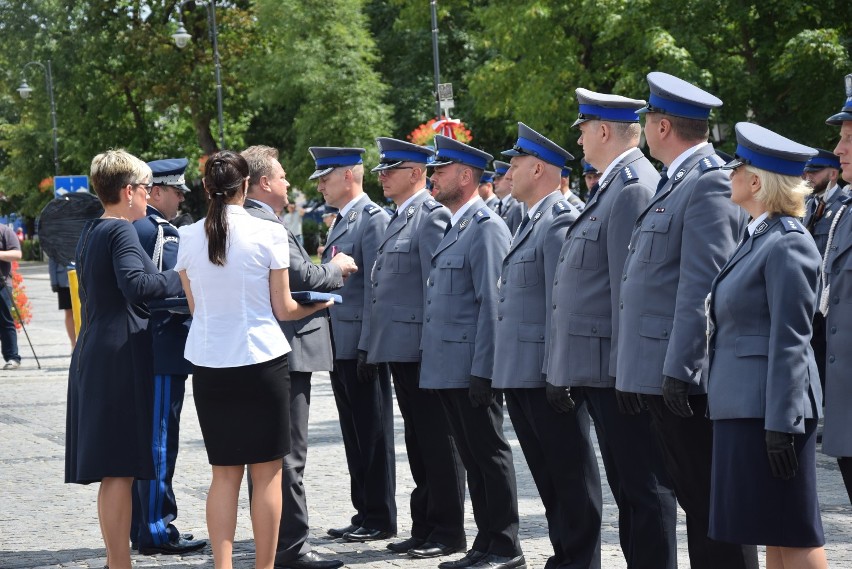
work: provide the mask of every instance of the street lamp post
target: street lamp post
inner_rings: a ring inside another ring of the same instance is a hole
[[[434,82],[435,90],[434,92],[436,108],[436,119],[440,120],[442,116],[442,111],[438,93],[440,81],[440,69],[438,43],[437,4],[436,0],[430,0],[432,27],[432,44],[433,52]]]
[[[25,64],[21,71],[22,82],[17,91],[23,99],[27,99],[33,90],[27,83],[25,74],[28,67],[33,65],[41,67],[45,74],[46,80],[46,84],[49,95],[52,125],[52,130],[54,159],[55,175],[59,175],[58,137],[54,96],[54,92],[52,80],[51,61],[47,60],[47,66],[38,61],[32,61]]]
[[[203,1],[205,0],[195,0],[196,4],[201,4],[207,8],[211,32],[211,39],[213,48],[216,86],[218,120],[219,138],[220,148],[225,148],[224,139],[222,91],[220,58],[218,48],[218,31],[215,13],[215,0]],[[184,48],[193,37],[188,33],[183,24],[182,15],[183,6],[191,0],[182,0],[178,6],[178,11],[180,18],[179,25],[177,31],[171,36],[179,49]]]

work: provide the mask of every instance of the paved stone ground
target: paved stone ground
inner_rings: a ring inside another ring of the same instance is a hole
[[[19,335],[23,365],[18,371],[0,373],[0,569],[45,568],[102,568],[104,553],[96,515],[96,486],[63,485],[65,399],[70,350],[54,295],[50,290],[46,264],[26,263],[21,267],[34,315],[28,330],[43,367],[38,370],[23,333]],[[367,545],[350,544],[328,538],[324,530],[346,524],[352,512],[348,497],[348,474],[328,375],[318,374],[314,379],[310,436],[310,449],[305,481],[310,509],[313,544],[319,552],[341,557],[348,566],[381,567],[390,565],[413,569],[434,568],[435,560],[414,561],[385,550],[385,541]],[[210,475],[189,385],[182,420],[182,438],[175,483],[180,513],[177,525],[181,531],[190,531],[199,537],[207,537],[204,510]],[[852,512],[834,459],[819,454],[818,482],[830,564],[834,567],[852,567]],[[508,418],[505,431],[513,446],[518,482],[522,543],[530,568],[541,569],[550,552],[543,509]],[[396,415],[397,489],[400,535],[406,538],[409,525],[407,500],[412,484],[406,460],[401,419]],[[608,489],[604,486],[603,568],[626,567],[618,545],[617,510]],[[198,553],[185,556],[145,556],[133,554],[136,567],[184,568],[213,566],[211,550],[207,548]],[[240,504],[235,561],[236,568],[253,568],[253,547],[245,489]],[[679,566],[689,567],[682,513],[679,528]],[[469,501],[466,520],[468,537],[475,533]]]

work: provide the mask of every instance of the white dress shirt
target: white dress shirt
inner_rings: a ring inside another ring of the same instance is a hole
[[[210,262],[208,255],[208,242],[204,229],[204,220],[179,228],[180,244],[175,271],[186,271],[195,305],[193,317],[185,348],[185,358],[195,365],[214,368],[234,367],[263,363],[290,352],[290,347],[272,311],[269,284],[270,269],[286,269],[289,265],[288,238],[284,227],[278,224],[260,223],[241,206],[227,205],[228,241],[225,266],[217,266]]]

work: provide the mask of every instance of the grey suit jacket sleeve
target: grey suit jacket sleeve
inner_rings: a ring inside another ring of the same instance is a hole
[[[699,386],[706,350],[704,300],[710,291],[712,282],[735,247],[740,234],[740,222],[742,215],[741,209],[730,201],[730,185],[728,175],[722,170],[713,170],[702,175],[696,183],[698,187],[692,192],[684,216],[679,279],[672,330],[663,368],[663,374]]]
[[[471,375],[489,379],[493,378],[494,350],[496,335],[495,323],[497,316],[497,307],[498,297],[497,282],[501,275],[503,259],[508,251],[510,236],[504,222],[493,220],[482,222],[483,227],[476,231],[470,250],[472,255],[467,258],[471,264],[471,270],[475,299],[479,306],[474,353],[471,369]],[[474,260],[473,253],[478,257]]]
[[[331,292],[343,286],[342,270],[334,263],[315,264],[304,254],[293,233],[288,228],[289,252],[290,265],[288,270],[290,281],[290,290],[295,291],[308,291]]]
[[[371,290],[369,274],[376,260],[379,247],[390,217],[382,210],[370,219],[364,228],[361,240],[361,247],[363,266],[359,267],[359,271],[364,271],[363,309],[362,323],[357,350],[369,351],[369,344],[371,321]],[[369,217],[368,213],[363,214]]]
[[[621,284],[633,229],[637,219],[644,210],[653,194],[653,190],[639,182],[628,185],[622,189],[613,205],[607,231],[607,257],[609,266],[612,330],[609,370],[610,376],[616,377],[617,369],[617,356],[619,324],[619,306],[621,291]]]
[[[790,410],[800,408],[803,396],[807,399],[809,375],[808,358],[802,356],[809,343],[812,331],[811,322],[815,310],[816,298],[814,291],[818,277],[819,259],[812,254],[812,247],[804,240],[810,237],[802,234],[789,234],[791,238],[778,240],[770,252],[765,267],[766,294],[771,317],[769,325],[769,346],[766,393],[765,429],[783,432],[804,432],[804,422],[793,423]]]

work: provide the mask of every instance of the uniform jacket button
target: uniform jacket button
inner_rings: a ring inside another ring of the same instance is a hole
[[[668,332],[664,330],[662,333],[662,335],[664,338],[668,337]]]
[[[416,318],[416,316],[412,314],[411,316],[411,320],[415,320]]]
[[[595,334],[597,334],[597,328],[595,327],[592,328],[592,333]]]
[[[543,334],[540,334],[540,340],[544,340],[544,338],[545,338]]]
[[[556,309],[557,305],[555,304],[553,304],[552,307],[554,309]]]
[[[426,319],[427,322],[430,322],[431,320],[430,316],[429,318],[428,316]]]
[[[830,330],[832,334],[836,334],[837,328],[833,326],[832,328],[831,326],[831,330]]]
[[[834,355],[830,355],[828,359],[828,360],[830,363],[834,363],[836,358],[835,357]]]
[[[498,315],[498,320],[501,321],[502,321],[503,317]]]

